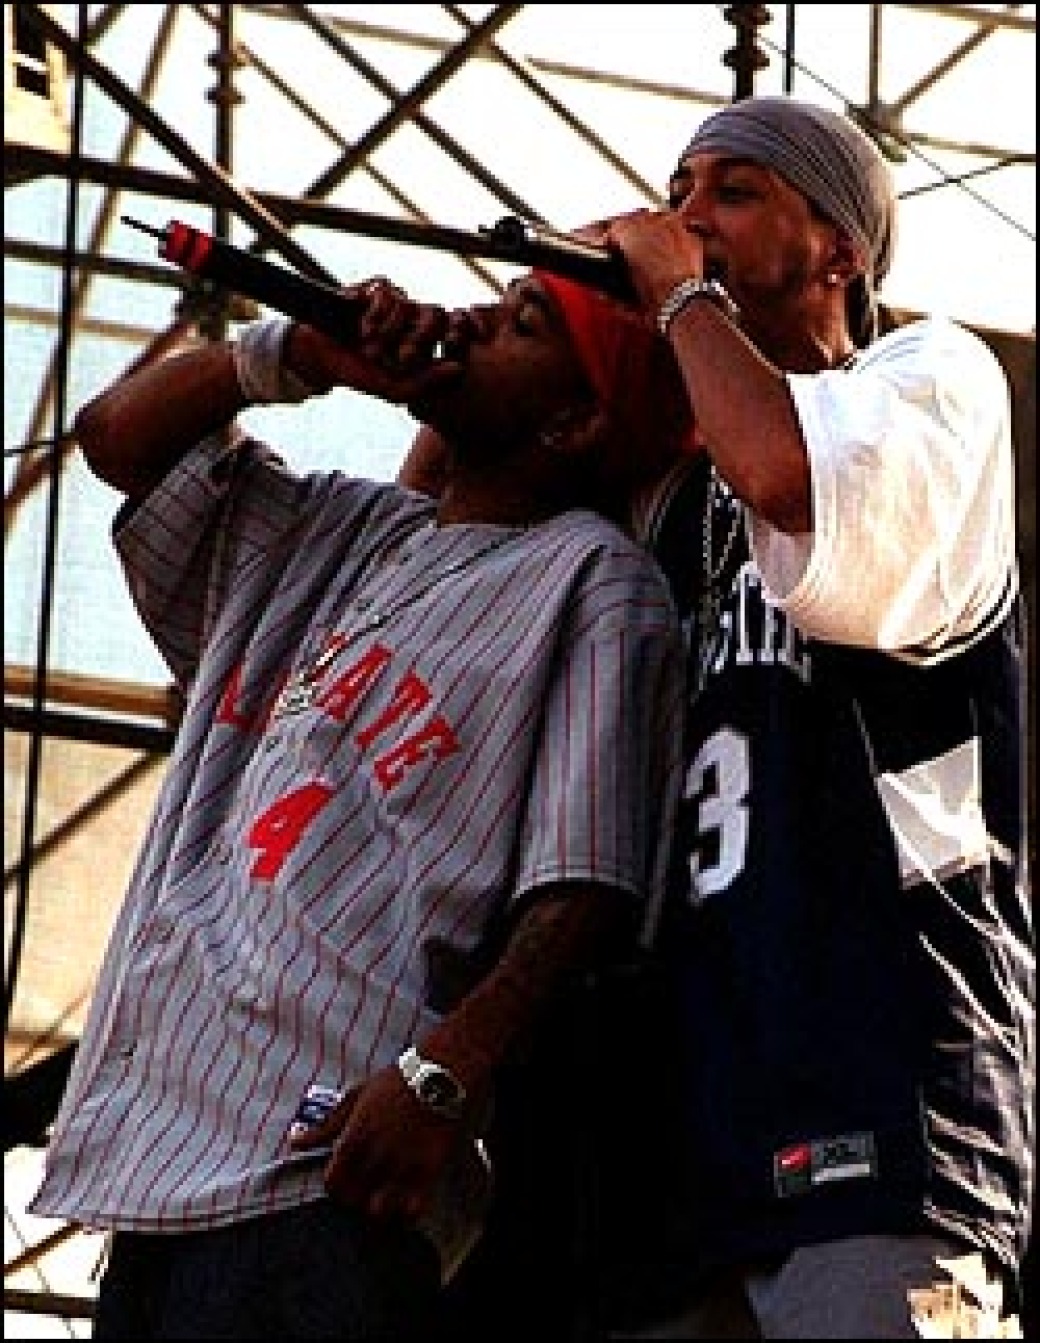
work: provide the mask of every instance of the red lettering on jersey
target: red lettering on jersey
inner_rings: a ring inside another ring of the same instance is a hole
[[[374,766],[375,777],[385,791],[389,791],[401,781],[408,769],[430,756],[441,759],[459,750],[459,742],[450,725],[442,716],[437,715],[419,731],[376,760]]]
[[[278,681],[274,692],[261,707],[258,712],[246,711],[241,707],[242,699],[243,665],[240,663],[235,666],[230,675],[216,712],[216,722],[228,724],[243,730],[257,729],[262,732],[266,727],[278,697],[288,678],[288,672],[283,672]]]
[[[278,700],[289,679],[289,673],[286,668],[280,675],[276,683],[274,692],[265,705],[262,712],[262,718],[259,724],[259,731],[266,730]]]
[[[262,880],[271,879],[275,877],[307,827],[326,805],[335,790],[329,783],[313,781],[280,798],[256,819],[249,831],[248,840],[250,847],[261,850],[251,869],[252,875]]]
[[[384,646],[376,644],[340,676],[322,693],[319,702],[331,716],[342,721],[374,682],[383,672],[391,659],[391,651]]]
[[[241,663],[237,663],[230,674],[216,713],[216,722],[229,724],[244,730],[249,729],[254,723],[254,714],[241,709],[243,669]]]
[[[361,750],[367,749],[379,735],[406,717],[411,717],[427,706],[432,698],[431,689],[413,672],[408,672],[395,687],[391,702],[374,722],[357,734],[356,741]]]

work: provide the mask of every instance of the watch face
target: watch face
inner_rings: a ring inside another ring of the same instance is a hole
[[[426,1067],[417,1079],[417,1089],[423,1102],[435,1109],[451,1110],[459,1105],[463,1098],[458,1084],[446,1071],[435,1067]]]

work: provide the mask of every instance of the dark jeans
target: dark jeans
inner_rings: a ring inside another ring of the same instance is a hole
[[[378,1222],[344,1206],[325,1200],[217,1229],[179,1234],[116,1233],[99,1291],[93,1334],[94,1339],[334,1339],[347,1343],[441,1343],[439,1263],[432,1245],[413,1228]]]

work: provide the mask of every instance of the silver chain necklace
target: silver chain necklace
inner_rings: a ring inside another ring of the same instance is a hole
[[[470,567],[530,529],[526,526],[502,527],[476,548],[465,552],[439,567],[424,559],[423,548],[425,542],[439,533],[435,524],[427,524],[406,539],[403,549],[391,549],[378,558],[376,565],[378,596],[365,591],[365,582],[344,609],[343,618],[351,615],[349,632],[340,631],[324,637],[316,654],[288,678],[275,703],[271,718],[298,713],[311,708],[321,692],[324,676],[342,649],[358,638],[384,625],[404,607],[414,604],[440,583]],[[418,581],[413,577],[394,591],[395,578],[406,565],[418,568]]]
[[[701,580],[698,593],[697,622],[697,672],[694,690],[697,695],[703,688],[709,666],[714,655],[724,592],[726,574],[744,519],[743,505],[711,464],[709,468],[708,490],[703,513],[701,539]],[[715,514],[724,509],[728,520],[726,534],[716,559],[715,550]]]
[[[704,685],[710,664],[715,654],[727,568],[744,520],[744,505],[718,473],[712,461],[709,465],[709,480],[702,522],[701,553],[701,581],[698,596],[697,619],[697,669],[694,696],[699,695]],[[716,505],[727,508],[728,528],[717,561],[714,556],[714,541]],[[854,367],[860,353],[858,349],[854,350],[833,367],[848,371]]]

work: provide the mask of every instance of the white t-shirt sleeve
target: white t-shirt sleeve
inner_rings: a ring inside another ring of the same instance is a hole
[[[926,319],[895,329],[863,353],[853,370],[787,377],[811,461],[813,533],[791,536],[752,516],[751,545],[768,597],[784,609],[806,633],[827,640],[903,653],[912,658],[934,656],[1003,616],[1015,590],[1015,508],[1009,384],[996,357],[980,338],[950,321]]]

